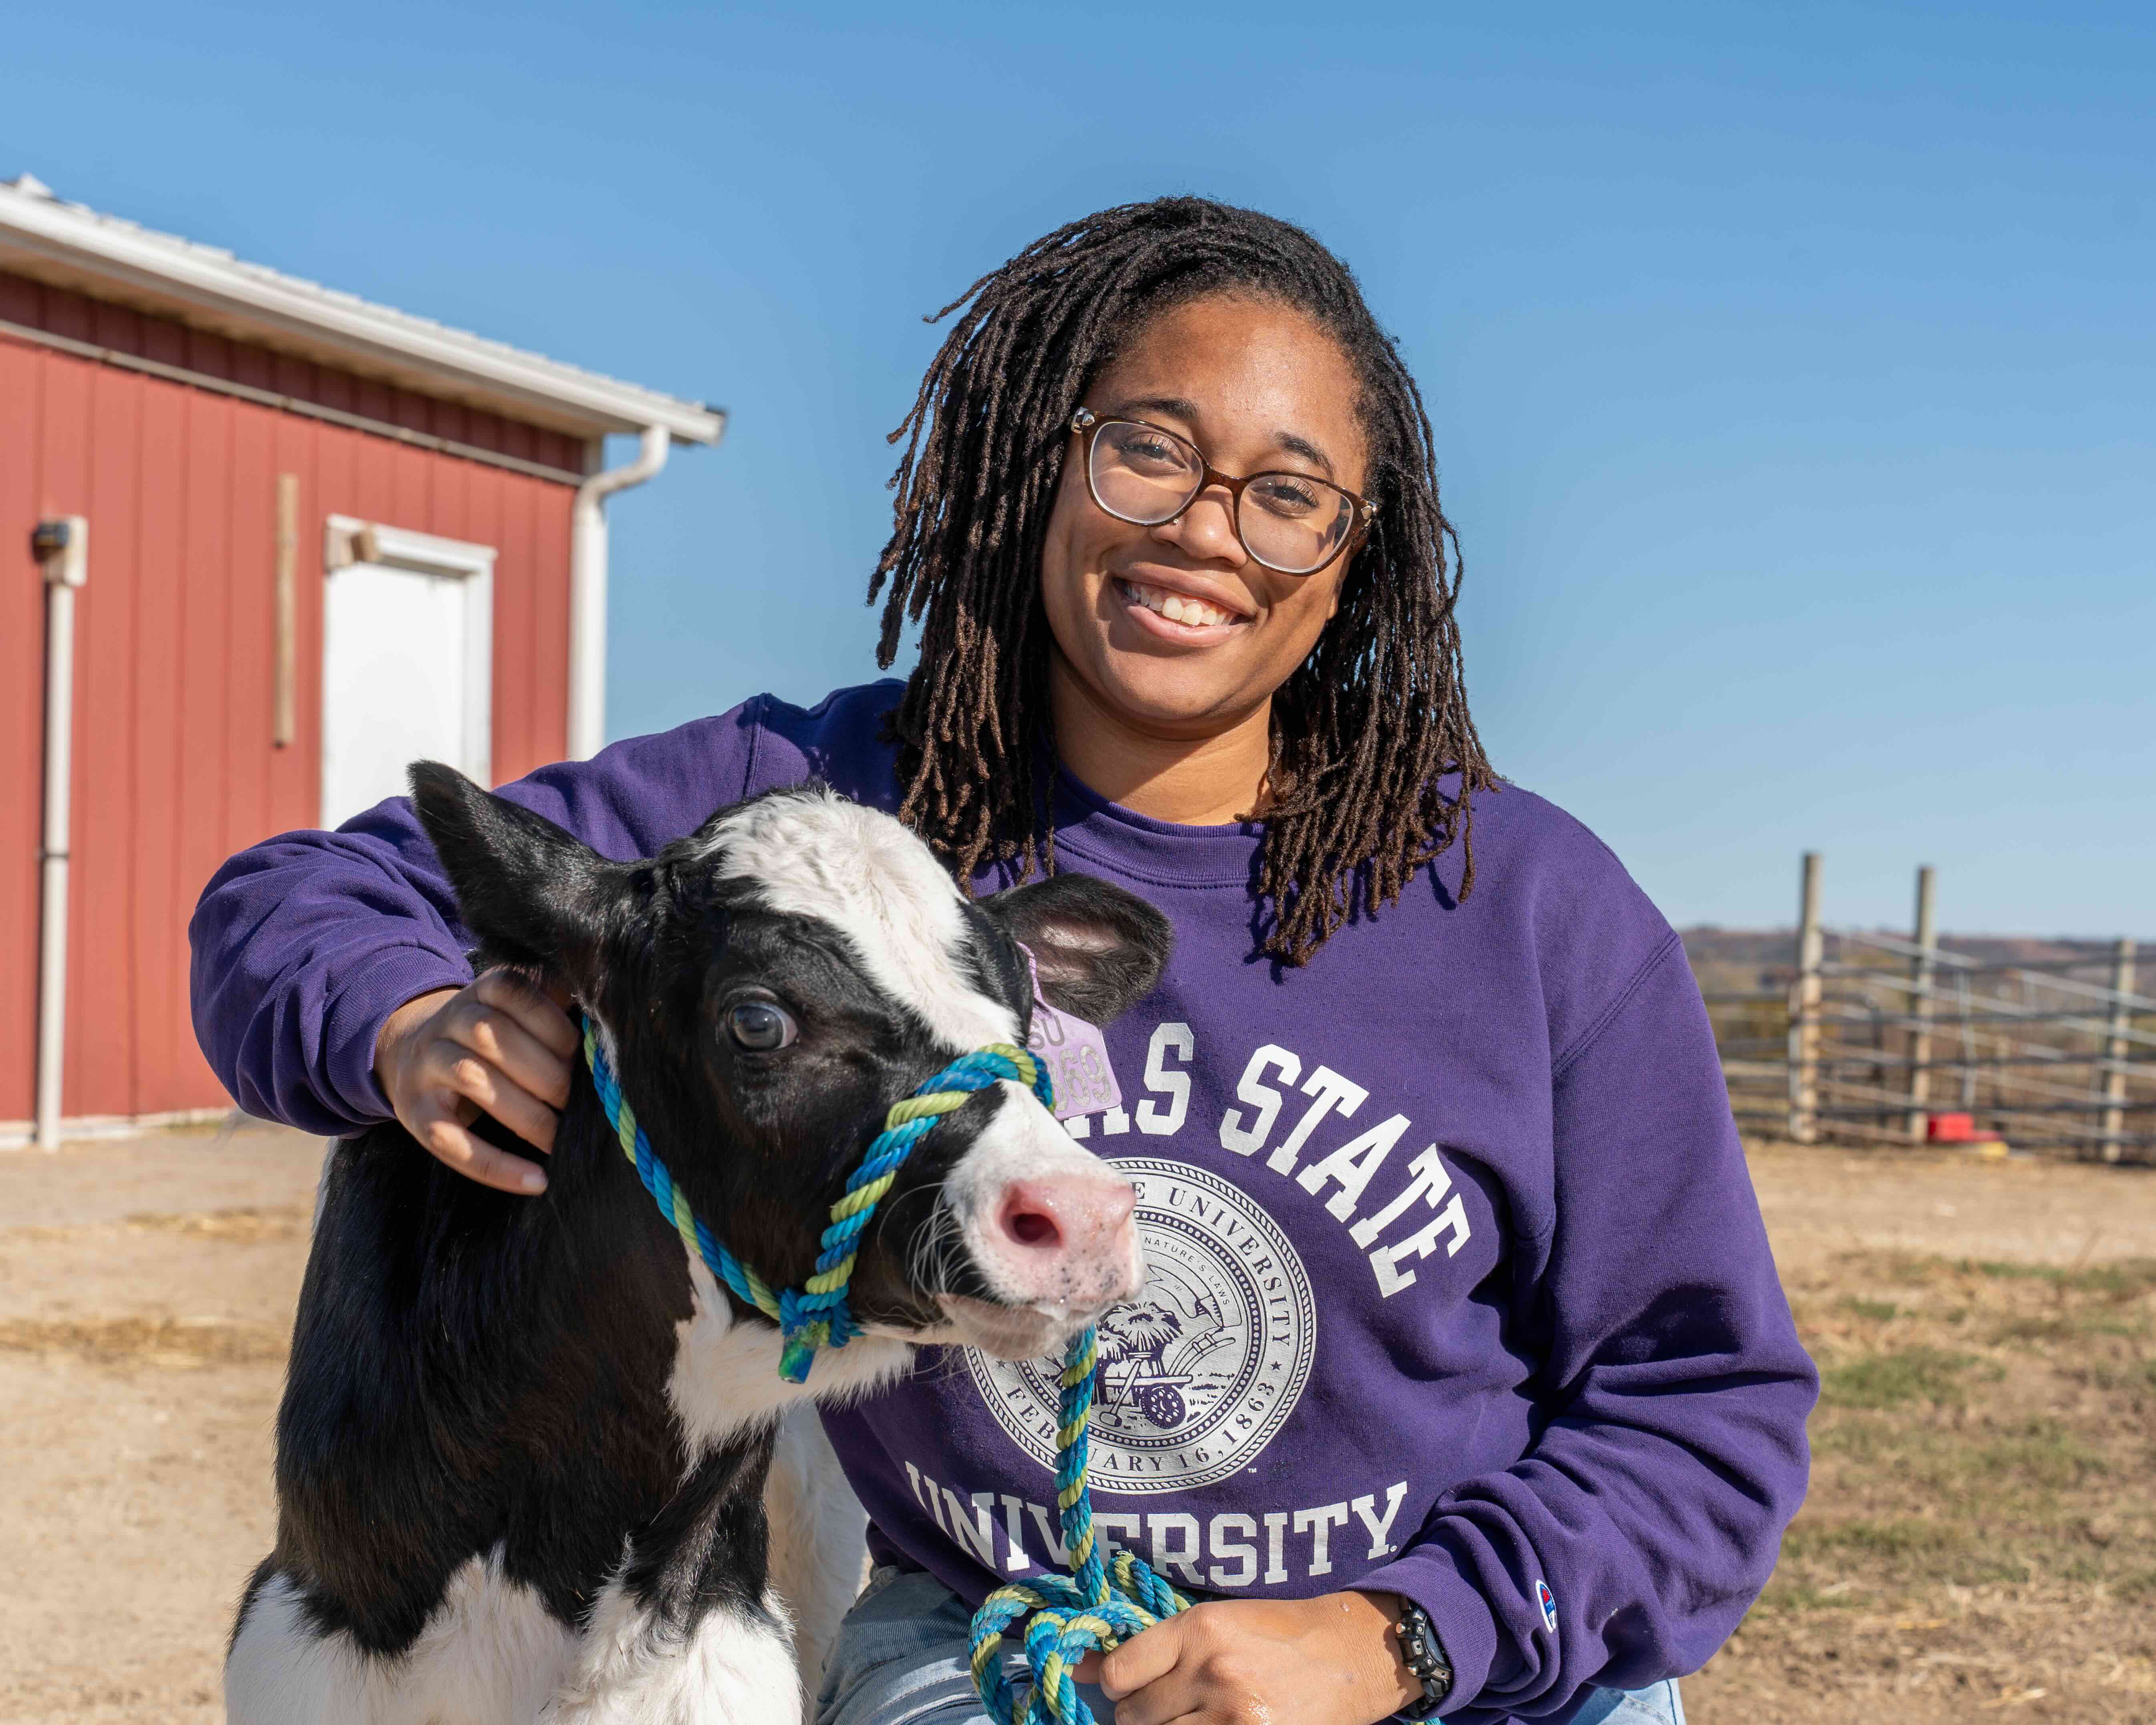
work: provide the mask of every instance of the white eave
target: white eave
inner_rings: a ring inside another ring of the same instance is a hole
[[[715,444],[724,431],[724,413],[478,336],[237,259],[228,252],[160,233],[58,199],[30,175],[0,183],[0,269],[408,388],[588,439],[661,425],[679,442]]]

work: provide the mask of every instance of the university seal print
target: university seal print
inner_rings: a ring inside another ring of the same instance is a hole
[[[1150,1274],[1139,1299],[1112,1309],[1099,1324],[1097,1381],[1091,1440],[1092,1477],[1104,1489],[1134,1492],[1178,1491],[1212,1484],[1252,1462],[1280,1430],[1304,1391],[1314,1353],[1315,1313],[1306,1271],[1283,1231],[1258,1204],[1224,1179],[1185,1163],[1149,1158],[1115,1158],[1114,1165],[1132,1180]],[[1058,1362],[1007,1363],[968,1349],[964,1357],[973,1383],[1005,1432],[1046,1466],[1055,1464]]]

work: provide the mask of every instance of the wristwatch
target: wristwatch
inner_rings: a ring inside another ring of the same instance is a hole
[[[1455,1675],[1426,1611],[1413,1601],[1400,1595],[1400,1611],[1396,1632],[1403,1661],[1423,1687],[1423,1698],[1400,1709],[1397,1717],[1411,1722],[1431,1719],[1451,1692]]]

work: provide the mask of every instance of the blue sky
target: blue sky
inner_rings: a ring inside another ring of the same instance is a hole
[[[29,169],[66,196],[377,299],[732,410],[729,439],[616,502],[611,734],[665,726],[767,687],[801,699],[874,674],[864,583],[888,526],[886,445],[937,338],[920,318],[1041,231],[1106,203],[1183,189],[1255,204],[1308,225],[1353,263],[1428,394],[1468,573],[1463,613],[1472,703],[1499,768],[1588,820],[1678,922],[1787,923],[1802,848],[1823,850],[1832,920],[1901,924],[1917,862],[1937,864],[1948,927],[2050,932],[2156,932],[2156,13],[2143,6],[74,6],[16,9],[0,74],[0,176]]]

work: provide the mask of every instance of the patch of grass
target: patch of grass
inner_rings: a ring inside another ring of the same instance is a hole
[[[2069,1344],[2092,1335],[2131,1337],[2146,1333],[2146,1326],[2122,1322],[2117,1319],[2066,1314],[2027,1314],[2010,1318],[1994,1327],[1992,1338],[1998,1343],[2045,1345]]]
[[[69,1353],[102,1363],[181,1368],[279,1359],[287,1352],[284,1333],[264,1325],[221,1322],[130,1317],[73,1320],[0,1319],[0,1350],[41,1353]]]
[[[1847,1552],[1892,1559],[1913,1557],[1936,1558],[1959,1553],[1970,1544],[1969,1534],[1957,1526],[1918,1518],[1887,1520],[1857,1519],[1821,1529],[1793,1527],[1785,1542],[1785,1555],[1808,1558],[1828,1552]]]
[[[1989,1475],[2052,1491],[2069,1489],[2107,1471],[2102,1456],[2076,1439],[2056,1419],[2031,1420],[2019,1433],[1976,1449],[1974,1459],[1978,1466]]]
[[[1963,1260],[1958,1267],[1965,1272],[1973,1272],[1994,1279],[2056,1281],[2062,1272],[2056,1266],[2021,1262]]]
[[[1902,1251],[1858,1249],[1840,1254],[1841,1260],[1852,1266],[1861,1265],[1872,1268],[1879,1280],[1900,1286],[1926,1286],[1948,1267],[1945,1260],[1935,1255]]]
[[[1783,1611],[1852,1610],[1862,1609],[1866,1601],[1842,1584],[1823,1589],[1804,1583],[1775,1581],[1763,1592],[1756,1608],[1764,1612]]]
[[[1991,1717],[1985,1699],[2046,1686],[2051,1717],[2118,1725],[2156,1725],[2144,1662],[2156,1656],[2156,1263],[2021,1266],[1980,1258],[1974,1240],[1941,1256],[1858,1248],[1818,1267],[1799,1285],[1824,1378],[1822,1404],[1811,1422],[1812,1489],[1743,1639],[1741,1663],[1716,1661],[1702,1697],[1735,1720],[1859,1718],[1882,1711],[1910,1722]],[[1900,1637],[1920,1630],[1925,1639],[1916,1656]],[[1796,1671],[1805,1673],[1801,1696],[1784,1682]]]
[[[1823,1528],[1808,1527],[1800,1521],[1786,1537],[1776,1585],[1793,1589],[1811,1587],[1820,1574],[1843,1578],[1851,1572],[1874,1584],[1932,1586],[1944,1579],[1964,1586],[2025,1582],[2032,1571],[2009,1543],[1961,1522],[1911,1517],[1859,1519]],[[1839,1579],[1828,1591],[1836,1595],[1856,1584],[1856,1580]]]
[[[2143,1259],[2123,1260],[2076,1268],[2046,1265],[1989,1260],[1963,1260],[1959,1268],[1993,1280],[2044,1281],[2062,1292],[2091,1294],[2123,1303],[2156,1291],[2156,1260]]]
[[[1902,1447],[1897,1435],[1870,1420],[1851,1420],[1818,1425],[1810,1433],[1814,1455],[1836,1455],[1860,1461],[1873,1461],[1883,1453],[1898,1455]]]
[[[121,1233],[148,1232],[177,1235],[190,1238],[245,1245],[305,1239],[309,1225],[308,1212],[301,1209],[243,1207],[185,1214],[136,1213],[115,1221],[35,1226],[6,1230],[13,1237],[47,1242]]]
[[[1846,1407],[1881,1409],[1920,1399],[1942,1406],[1961,1405],[1967,1399],[1960,1378],[1977,1361],[1974,1355],[1922,1345],[1866,1356],[1830,1368],[1822,1374],[1822,1401]]]
[[[2156,1568],[2151,1568],[2119,1580],[2113,1584],[2113,1593],[2123,1599],[2133,1599],[2156,1598]]]

